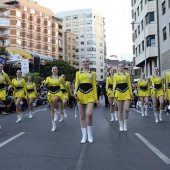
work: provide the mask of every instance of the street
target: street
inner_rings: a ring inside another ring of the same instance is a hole
[[[93,131],[94,142],[91,144],[87,142],[86,144],[81,144],[81,132],[79,120],[79,114],[76,119],[74,116],[74,108],[67,108],[68,117],[64,119],[64,122],[59,123],[57,120],[57,131],[51,132],[50,110],[47,104],[45,106],[34,108],[34,116],[32,119],[28,119],[28,112],[23,112],[23,119],[21,123],[15,123],[16,119],[16,114],[12,113],[7,115],[1,115],[0,124],[2,125],[2,129],[0,132],[0,170],[114,170],[170,170],[170,118],[164,111],[163,118],[163,122],[159,123],[154,123],[154,116],[152,112],[148,112],[148,117],[142,117],[138,110],[134,109],[130,109],[130,114],[128,124],[128,132],[120,132],[118,122],[110,122],[109,108],[105,108],[103,104],[101,108],[94,108]]]

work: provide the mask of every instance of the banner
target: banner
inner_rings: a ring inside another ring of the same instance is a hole
[[[25,59],[24,58],[21,62],[21,66],[22,76],[25,76],[26,73],[29,73],[29,60]]]

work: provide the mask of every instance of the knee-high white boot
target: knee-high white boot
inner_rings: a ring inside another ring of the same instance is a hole
[[[17,123],[21,122],[22,118],[23,117],[19,114],[17,114],[17,119],[16,123]]]
[[[67,116],[66,109],[63,109],[64,116],[66,119]]]
[[[81,128],[82,134],[82,138],[81,143],[83,143],[81,144],[86,143],[87,139],[87,132],[86,128]]]
[[[158,117],[158,113],[156,112],[154,113],[155,117],[155,122],[158,123],[159,122]]]
[[[163,120],[162,117],[163,110],[160,110],[159,116],[159,120],[162,121]]]
[[[114,113],[111,113],[111,122],[115,121],[114,120]]]
[[[141,106],[141,111],[143,117],[144,115],[144,106]]]
[[[64,116],[61,114],[59,115],[61,116],[59,122],[63,122],[63,120]]]
[[[88,140],[91,144],[93,141],[92,130],[92,126],[87,126],[87,132],[88,136]]]
[[[54,119],[52,122],[52,127],[51,131],[56,131],[56,125]]]
[[[148,116],[148,105],[145,105],[145,116]]]
[[[123,121],[119,121],[119,129],[120,131],[124,131],[124,126]]]
[[[28,119],[29,118],[32,118],[33,117],[32,110],[30,110],[29,115]]]
[[[58,113],[56,109],[54,109],[54,121],[57,121],[58,117]]]
[[[127,131],[127,121],[129,120],[125,119],[124,122],[124,131]]]
[[[116,121],[118,121],[118,111],[116,111],[114,112],[115,120]]]

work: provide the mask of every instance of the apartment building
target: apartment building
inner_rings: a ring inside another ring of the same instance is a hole
[[[136,66],[141,68],[141,72],[146,72],[146,76],[149,76],[153,74],[153,68],[157,66],[159,67],[160,61],[159,63],[160,58],[158,56],[158,39],[157,18],[157,9],[156,0],[131,0],[132,10],[132,28],[133,32],[132,36],[133,42],[133,54],[135,58],[135,63],[134,63]]]
[[[160,56],[162,75],[163,75],[168,71],[170,71],[170,0],[158,0],[159,19],[159,31],[160,51]]]
[[[68,11],[57,13],[57,16],[63,19],[63,27],[64,31],[69,32],[76,34],[76,65],[79,70],[83,69],[81,63],[83,58],[85,57],[89,58],[91,64],[90,66],[92,71],[95,71],[97,74],[97,79],[98,81],[102,80],[107,77],[106,76],[106,69],[105,64],[106,52],[105,31],[105,20],[104,16],[100,13],[92,9],[85,9],[81,10]]]
[[[40,5],[36,1],[30,0],[1,0],[0,3],[0,47],[10,47],[32,52],[45,55],[46,56],[51,56],[57,59],[63,59],[63,24],[61,19],[57,18],[55,14],[49,9]]]
[[[76,67],[76,34],[69,32],[64,32],[64,60],[68,62],[68,63],[74,67]]]

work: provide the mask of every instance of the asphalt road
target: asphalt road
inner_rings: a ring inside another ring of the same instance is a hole
[[[163,122],[159,123],[155,123],[153,113],[149,112],[149,117],[142,117],[138,110],[131,109],[128,124],[128,132],[120,132],[119,130],[118,122],[110,122],[109,109],[104,107],[94,109],[93,133],[94,141],[92,144],[88,143],[84,144],[80,144],[81,138],[81,133],[79,119],[79,114],[76,119],[74,116],[74,108],[67,108],[68,117],[61,123],[57,122],[57,132],[51,132],[50,110],[47,105],[44,106],[35,108],[33,119],[28,119],[28,112],[23,112],[24,115],[22,123],[15,123],[16,119],[16,115],[14,113],[6,115],[2,115],[0,121],[2,128],[0,132],[0,170],[125,170],[170,170],[170,116],[168,116],[164,113],[163,118]]]

